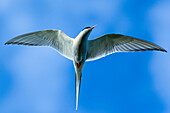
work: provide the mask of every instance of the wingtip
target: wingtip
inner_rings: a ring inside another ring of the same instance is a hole
[[[8,41],[9,42],[7,42],[3,45],[8,45],[12,44],[12,43]]]
[[[159,51],[166,52],[167,54],[168,51],[164,49],[162,49]]]
[[[167,53],[169,51],[165,50],[163,51]]]

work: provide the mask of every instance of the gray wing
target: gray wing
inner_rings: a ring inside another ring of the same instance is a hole
[[[117,52],[127,52],[142,51],[151,50],[149,51],[155,50],[160,51],[167,52],[166,50],[159,46],[150,42],[136,38],[131,37],[119,34],[109,34],[105,35],[93,40],[89,40],[88,42],[88,46],[87,61],[97,60],[98,59],[107,55]]]
[[[5,43],[5,45],[8,44],[16,44],[20,45],[37,46],[49,46],[55,49],[61,54],[69,59],[73,60],[73,52],[72,48],[73,44],[73,39],[69,37],[60,30],[42,30],[44,31],[39,31],[26,34],[21,35],[14,38]]]

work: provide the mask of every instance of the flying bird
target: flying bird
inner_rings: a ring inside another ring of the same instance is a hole
[[[147,50],[151,51],[155,50],[164,52],[168,52],[166,50],[159,46],[153,43],[140,39],[132,37],[119,34],[107,34],[92,40],[88,40],[88,38],[92,30],[92,29],[96,27],[96,25],[92,27],[87,27],[82,30],[75,39],[71,38],[65,34],[65,33],[60,30],[44,30],[30,33],[21,35],[14,38],[5,43],[5,45],[8,44],[29,45],[27,46],[48,46],[53,48],[57,50],[60,54],[69,59],[73,61],[74,66],[75,70],[75,91],[76,107],[76,111],[78,107],[79,94],[83,67],[86,61],[91,61],[99,59],[113,53],[120,52],[126,52],[143,51],[147,51]]]

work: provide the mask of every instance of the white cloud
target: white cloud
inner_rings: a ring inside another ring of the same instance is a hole
[[[5,11],[9,9],[7,8],[9,8],[11,4],[11,0],[0,0],[0,13],[5,12],[7,12]]]
[[[68,83],[67,80],[67,76],[69,76],[69,68],[70,64],[68,60],[67,60],[62,56],[57,53],[53,50],[49,48],[38,47],[26,48],[28,47],[23,47],[23,48],[16,52],[12,58],[11,61],[6,61],[6,66],[13,76],[14,80],[13,89],[10,94],[8,98],[7,97],[4,104],[3,102],[3,107],[2,107],[5,112],[11,113],[18,110],[19,109],[24,112],[25,108],[26,107],[30,107],[32,108],[30,112],[35,112],[44,113],[49,112],[53,113],[57,111],[62,109],[63,103],[61,103],[66,101],[64,100],[63,99],[62,95],[66,91]]]
[[[7,22],[8,20],[8,24],[7,25],[10,32],[21,32],[28,31],[30,28],[31,30],[31,28],[34,24],[34,20],[32,19],[32,15],[29,14],[25,12],[26,13],[23,12],[21,13],[18,14],[18,13],[14,15],[11,15],[9,16]]]
[[[79,32],[76,32],[82,29],[87,26],[91,26],[95,24],[98,24],[99,26],[97,31],[90,35],[92,36],[97,33],[100,33],[105,32],[104,26],[114,25],[114,23],[113,23],[115,19],[114,17],[119,13],[121,4],[123,1],[121,0],[117,1],[105,0],[107,1],[98,0],[90,1],[92,0],[83,1],[79,1],[75,0],[71,1],[67,1],[67,3],[66,3],[63,1],[58,1],[46,0],[47,4],[47,7],[50,9],[48,17],[53,16],[51,15],[56,16],[57,20],[57,24],[59,20],[59,25],[62,23],[60,22],[62,19],[63,25],[67,32],[72,35],[72,33],[75,34]],[[57,7],[56,9],[56,5],[57,3]],[[57,15],[54,15],[55,14]],[[65,24],[66,23],[68,24]]]
[[[163,46],[165,49],[170,50],[170,44],[169,46],[170,38],[169,39],[170,33],[169,31],[170,27],[170,6],[170,1],[166,0],[162,1],[160,1],[155,4],[152,9],[149,13],[150,27],[151,25],[152,35],[156,41],[153,41]],[[151,69],[154,76],[155,81],[155,85],[156,89],[165,103],[166,104],[166,108],[165,113],[169,113],[170,111],[170,86],[169,88],[170,84],[170,60],[166,60],[170,58],[170,54],[168,53],[156,53],[158,54],[154,54],[151,63]]]

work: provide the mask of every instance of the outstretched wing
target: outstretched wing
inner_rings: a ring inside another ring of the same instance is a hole
[[[66,35],[65,33],[60,30],[42,30],[44,31],[39,31],[26,34],[21,35],[14,38],[5,43],[6,44],[16,44],[20,45],[37,46],[49,46],[55,49],[61,54],[69,59],[73,60],[73,52],[72,48],[73,44],[73,39]]]
[[[155,50],[160,51],[167,52],[166,50],[159,46],[150,42],[136,38],[131,37],[119,34],[106,34],[108,35],[104,35],[98,38],[93,40],[89,40],[88,45],[87,61],[97,60],[98,59],[107,55],[117,52],[127,52],[142,51],[151,50],[149,51]]]

